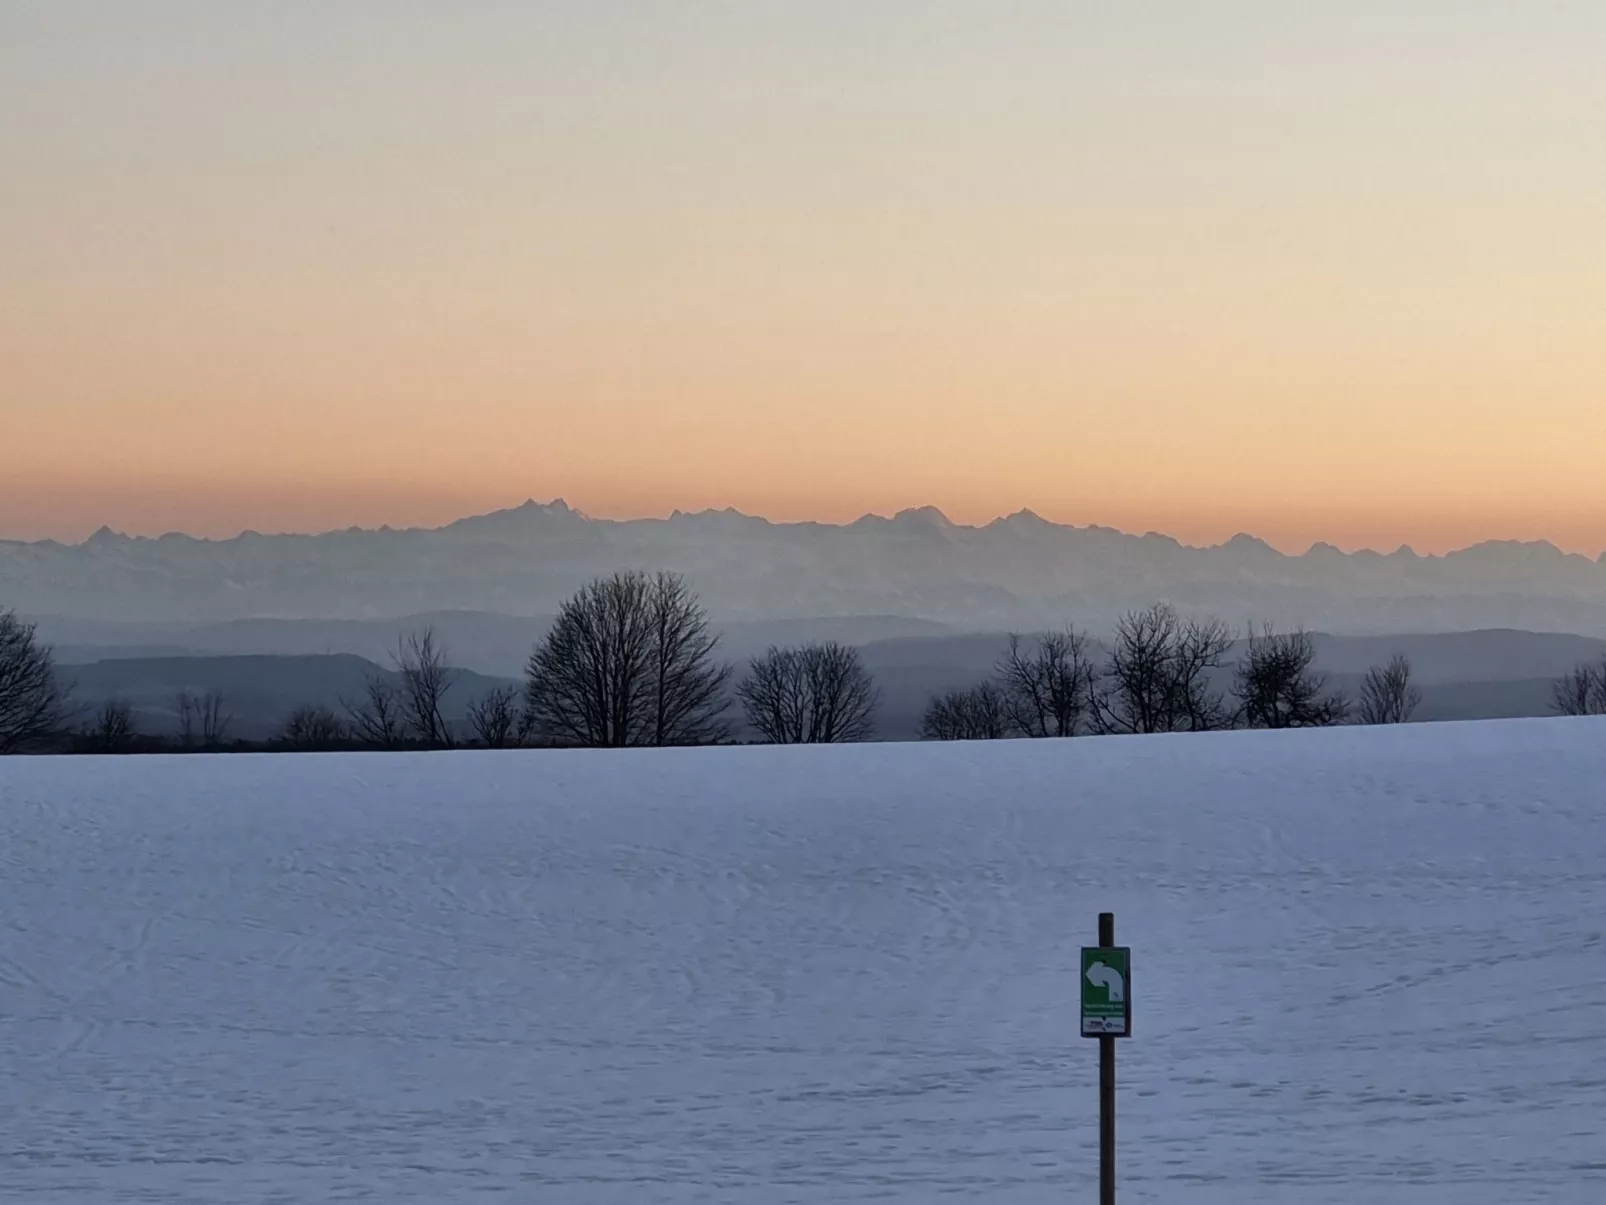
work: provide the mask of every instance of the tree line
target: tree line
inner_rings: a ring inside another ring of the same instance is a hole
[[[1315,639],[1303,629],[1280,633],[1268,624],[1248,633],[1236,661],[1227,660],[1238,640],[1221,621],[1183,617],[1167,603],[1124,614],[1102,658],[1087,635],[1070,629],[1028,641],[1013,635],[991,679],[931,699],[921,727],[926,739],[959,740],[1218,731],[1236,728],[1277,729],[1331,726],[1344,723],[1389,724],[1409,722],[1422,700],[1403,655],[1368,671],[1354,700],[1331,688],[1329,676],[1315,669]]]
[[[719,639],[699,598],[677,573],[622,572],[590,582],[562,605],[553,626],[528,657],[523,687],[500,686],[468,702],[461,723],[449,722],[446,702],[460,680],[433,628],[400,638],[389,674],[371,674],[355,698],[294,708],[272,740],[252,743],[231,738],[232,716],[222,694],[181,692],[172,700],[178,734],[164,739],[138,733],[129,704],[109,699],[84,716],[74,710],[36,629],[8,611],[0,612],[0,754],[45,749],[108,753],[156,750],[282,749],[286,750],[693,746],[732,743],[750,732],[761,744],[852,743],[875,738],[879,691],[855,648],[829,642],[771,648],[738,671],[719,658]],[[926,740],[962,740],[1321,727],[1346,723],[1395,724],[1411,721],[1423,698],[1404,656],[1367,671],[1354,698],[1339,692],[1315,665],[1315,641],[1307,631],[1257,627],[1240,643],[1221,621],[1184,616],[1166,603],[1122,615],[1105,647],[1074,628],[1028,637],[1013,634],[991,676],[929,699],[920,724]],[[1576,669],[1555,684],[1555,709],[1562,714],[1606,714],[1605,661]]]
[[[312,704],[292,709],[271,741],[231,740],[232,717],[222,694],[181,692],[173,701],[179,736],[159,738],[136,732],[133,708],[124,700],[107,700],[87,716],[78,715],[61,684],[50,650],[38,640],[36,629],[10,612],[0,612],[0,754],[38,750],[90,752],[383,749],[689,746],[731,743],[739,737],[732,703],[762,739],[779,743],[819,743],[871,739],[878,696],[855,650],[835,643],[772,649],[751,662],[742,676],[718,659],[719,639],[701,602],[681,576],[671,573],[623,572],[591,582],[563,604],[550,631],[530,654],[522,690],[504,685],[468,702],[463,725],[448,720],[448,701],[461,679],[431,627],[402,637],[392,655],[392,672],[370,674],[354,698],[341,698],[339,708]]]

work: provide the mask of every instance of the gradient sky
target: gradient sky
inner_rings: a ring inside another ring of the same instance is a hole
[[[1314,541],[1436,550],[1482,538],[1543,538],[1594,554],[1606,537],[1606,3],[1445,0],[1055,2],[839,0],[648,3],[141,0],[4,0],[0,29],[0,537],[80,538],[97,526],[204,533],[432,522],[537,496],[616,516],[731,504],[773,517],[837,519],[929,502],[968,522],[1029,506],[1049,517],[1214,540],[1245,528],[1293,550]]]

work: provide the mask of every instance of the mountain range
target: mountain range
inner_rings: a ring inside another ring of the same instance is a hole
[[[221,622],[251,618],[382,619],[433,611],[480,611],[527,617],[549,616],[585,580],[623,568],[672,569],[685,573],[720,621],[880,616],[927,620],[970,629],[1036,628],[1070,622],[1106,631],[1121,611],[1161,599],[1238,624],[1263,620],[1345,633],[1421,632],[1508,627],[1606,636],[1606,562],[1564,552],[1547,543],[1488,542],[1442,556],[1341,550],[1324,543],[1290,556],[1247,534],[1210,547],[1188,546],[1168,536],[1053,523],[1025,510],[980,526],[958,525],[931,506],[842,524],[780,523],[730,510],[674,514],[666,519],[607,520],[589,517],[557,499],[466,518],[437,529],[349,529],[314,535],[243,534],[228,540],[130,537],[103,529],[82,543],[0,541],[0,604],[30,616],[125,622]]]

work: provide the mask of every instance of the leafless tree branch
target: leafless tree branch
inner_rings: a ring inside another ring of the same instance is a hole
[[[927,740],[954,741],[1002,739],[1009,735],[1010,722],[1004,693],[989,680],[967,690],[954,690],[933,698],[928,705],[922,721],[922,737]]]
[[[404,742],[405,732],[401,701],[391,683],[377,674],[371,674],[365,681],[363,697],[355,702],[342,701],[352,736],[363,744],[375,749],[396,749]]]
[[[447,666],[445,646],[439,641],[432,626],[399,639],[393,658],[401,680],[399,699],[403,716],[415,739],[430,749],[451,749],[455,743],[450,726],[444,715],[444,699],[458,679],[458,673]]]
[[[215,749],[223,745],[233,721],[233,716],[226,708],[224,694],[215,690],[197,693],[184,689],[178,692],[174,700],[178,721],[180,743],[187,748]]]
[[[518,690],[511,686],[496,687],[469,705],[467,714],[470,727],[481,744],[487,749],[501,749],[516,744],[520,725],[517,704]]]
[[[1233,638],[1224,624],[1214,620],[1182,619],[1170,605],[1161,603],[1126,615],[1119,620],[1101,685],[1092,694],[1094,725],[1104,733],[1150,733],[1215,730],[1230,727],[1233,719],[1221,693],[1213,684],[1212,675],[1223,668]]]
[[[1008,651],[998,666],[997,674],[1009,724],[1020,735],[1037,738],[1076,736],[1089,717],[1098,674],[1090,654],[1086,636],[1071,629],[1038,636],[1030,649],[1019,635],[1010,635]]]
[[[1328,676],[1312,668],[1316,652],[1313,638],[1306,631],[1278,632],[1268,623],[1258,632],[1251,630],[1235,671],[1234,689],[1243,723],[1250,728],[1280,729],[1325,726],[1342,723],[1348,713],[1348,703],[1339,694],[1328,692]]]
[[[64,696],[57,679],[51,650],[37,641],[35,625],[22,622],[12,611],[0,612],[0,754],[21,752],[37,746],[56,731],[60,723]]]
[[[131,704],[121,699],[108,699],[101,704],[80,734],[80,744],[88,752],[104,754],[119,754],[129,752],[137,737]]]
[[[1553,707],[1558,714],[1574,716],[1606,715],[1606,659],[1598,665],[1580,664],[1555,683],[1553,690]]]
[[[348,739],[348,731],[340,716],[328,707],[308,705],[295,708],[286,719],[279,734],[280,741],[288,748],[299,751],[325,751],[338,748]]]
[[[1386,666],[1374,666],[1368,670],[1361,687],[1357,716],[1360,723],[1367,725],[1403,724],[1409,721],[1421,702],[1423,693],[1412,682],[1412,669],[1409,660],[1403,654],[1395,654]]]
[[[727,686],[731,669],[714,661],[718,643],[700,602],[678,574],[628,572],[592,582],[563,604],[551,631],[532,653],[526,672],[525,729],[539,743],[586,747],[692,745],[718,743],[729,738]]]
[[[736,693],[751,726],[770,744],[841,743],[869,740],[874,734],[874,715],[879,695],[855,648],[831,642],[792,648],[771,647],[766,654],[753,660]]]

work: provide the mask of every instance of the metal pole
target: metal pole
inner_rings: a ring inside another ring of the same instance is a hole
[[[1100,1068],[1100,1205],[1115,1205],[1115,1116],[1116,1094],[1116,1038],[1102,1035],[1099,1039]],[[1115,942],[1113,913],[1100,913],[1098,924],[1098,945],[1106,948],[1113,947]]]

